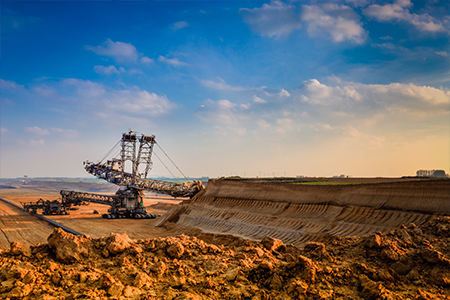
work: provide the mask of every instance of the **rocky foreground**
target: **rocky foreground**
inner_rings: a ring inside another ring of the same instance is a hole
[[[98,239],[74,236],[57,228],[48,238],[48,243],[29,248],[19,243],[12,243],[9,251],[0,251],[0,299],[223,299],[450,299],[450,217],[439,217],[422,226],[408,225],[387,233],[378,233],[363,237],[337,237],[330,244],[309,243],[303,249],[284,244],[279,240],[267,237],[259,243],[231,237],[209,239],[213,244],[194,237],[184,236],[133,241],[125,234],[116,234]]]

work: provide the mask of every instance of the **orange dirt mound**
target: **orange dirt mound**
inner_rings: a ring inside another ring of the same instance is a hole
[[[363,237],[336,238],[326,245],[321,243],[308,243],[303,249],[283,243],[277,239],[266,237],[260,242],[251,242],[236,238],[230,246],[217,245],[206,242],[195,237],[182,236],[139,240],[130,239],[125,233],[97,239],[78,237],[57,229],[48,237],[48,243],[31,248],[19,243],[12,243],[9,251],[0,251],[0,299],[101,299],[105,298],[118,299],[390,299],[450,299],[450,248],[450,217],[439,217],[421,226],[411,225],[386,233],[378,233]]]

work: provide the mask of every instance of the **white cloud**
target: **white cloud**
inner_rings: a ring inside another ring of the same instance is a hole
[[[317,123],[319,124],[314,124],[310,126],[310,127],[316,131],[326,131],[333,130],[333,127],[328,124],[327,124]]]
[[[144,125],[149,125],[152,117],[161,117],[176,108],[176,104],[170,101],[165,95],[153,93],[151,91],[143,90],[136,86],[128,86],[122,83],[120,84],[120,88],[114,88],[100,83],[72,78],[55,81],[48,81],[45,84],[50,86],[54,91],[54,95],[48,99],[43,100],[42,96],[32,87],[20,90],[16,96],[19,99],[32,99],[36,98],[41,101],[44,107],[48,107],[66,117],[70,116],[76,119],[93,121],[103,119],[108,122],[138,122]],[[41,135],[57,134],[70,136],[74,136],[78,132],[66,130],[62,131],[55,126],[53,129],[44,129],[37,127],[27,127],[25,130],[30,133]],[[118,72],[132,72],[119,67]]]
[[[385,140],[385,136],[379,135],[373,135],[362,132],[352,126],[344,126],[342,129],[344,135],[345,135],[350,138],[356,139],[371,144],[369,145],[377,146],[381,146]]]
[[[284,133],[293,129],[294,125],[294,123],[292,119],[288,118],[278,118],[276,121],[277,126],[276,131],[283,134]]]
[[[448,55],[449,54],[445,51],[436,51],[435,53],[441,56],[447,57]]]
[[[114,42],[108,38],[102,46],[98,46],[94,47],[90,46],[86,46],[85,49],[93,52],[98,55],[103,56],[111,57],[112,58],[119,63],[135,63],[139,62],[144,63],[148,63],[150,59],[144,56],[136,50],[136,47],[129,43],[118,42],[120,41]]]
[[[8,129],[3,127],[0,128],[0,133],[7,133],[8,131]]]
[[[346,0],[344,1],[351,4],[355,7],[362,7],[367,6],[370,2],[367,0]]]
[[[210,123],[216,124],[220,124],[235,125],[240,123],[244,118],[242,111],[246,111],[247,109],[230,101],[226,99],[219,100],[215,101],[208,99],[200,108],[198,111],[197,116],[204,121]]]
[[[125,68],[121,67],[118,68],[118,70],[115,66],[111,65],[106,67],[98,65],[93,68],[96,73],[101,74],[109,75],[116,74],[124,73],[133,74],[139,73],[140,75],[142,72],[143,71],[136,69],[132,69],[126,70]]]
[[[293,31],[301,28],[302,26],[299,18],[295,11],[295,7],[276,0],[271,2],[270,4],[263,4],[261,8],[255,8],[251,9],[245,8],[241,8],[239,12],[244,22],[249,25],[252,31],[262,36],[273,37],[278,38],[283,36],[287,36]]]
[[[270,125],[266,120],[262,119],[260,120],[258,120],[256,121],[257,125],[263,129],[266,129],[270,127]]]
[[[263,86],[259,88],[252,88],[236,87],[228,85],[222,78],[218,77],[217,76],[218,81],[219,82],[217,82],[210,80],[200,80],[200,83],[204,86],[212,89],[226,91],[231,91],[238,92],[249,91],[262,90],[266,88],[267,87]]]
[[[181,21],[174,23],[170,28],[175,31],[189,26],[189,23],[188,23],[184,21]]]
[[[36,127],[25,127],[25,131],[28,132],[33,133],[39,135],[49,135],[50,133],[48,129],[42,129],[38,127],[34,126]]]
[[[169,58],[163,56],[159,56],[158,59],[158,61],[171,65],[176,67],[187,66],[188,66],[188,64],[180,61],[176,58],[169,59]]]
[[[279,97],[290,97],[290,93],[283,89],[281,89],[281,91],[279,93]]]
[[[363,14],[368,17],[372,17],[380,22],[397,21],[404,21],[409,23],[415,26],[418,30],[426,32],[442,32],[447,31],[443,25],[440,21],[429,15],[425,13],[420,15],[416,14],[410,14],[409,9],[413,5],[410,0],[397,0],[395,3],[391,4],[380,5],[376,4],[371,5],[363,10]]]
[[[219,126],[215,126],[216,131],[216,135],[217,134],[224,136],[232,137],[241,136],[245,136],[247,132],[247,129],[244,127],[239,127],[229,126],[223,127]]]
[[[42,140],[35,141],[37,140],[30,139],[29,141],[29,145],[32,147],[36,147],[44,145],[45,141],[41,139]]]
[[[55,128],[51,128],[51,131],[60,135],[68,138],[72,138],[78,135],[78,131],[77,130],[67,129]]]
[[[154,63],[154,60],[149,58],[145,56],[143,58],[142,56],[139,60],[141,63],[146,64]]]
[[[364,42],[367,34],[361,24],[359,15],[354,12],[352,8],[344,5],[340,5],[332,3],[327,3],[319,6],[315,5],[309,6],[304,4],[301,16],[302,20],[308,23],[308,32],[312,37],[323,31],[327,32],[331,37],[334,42],[342,42],[348,40],[355,43],[360,44]]]
[[[111,65],[107,67],[99,65],[97,65],[93,68],[96,73],[101,74],[111,75],[112,74],[119,74],[119,71],[115,66]]]
[[[1,79],[0,80],[0,87],[3,89],[7,89],[5,88],[12,89],[22,89],[25,87],[22,85],[20,85],[13,81],[9,81]]]
[[[123,112],[125,113],[152,116],[163,114],[175,107],[175,104],[169,101],[165,95],[159,95],[145,91],[139,90],[135,91],[125,90],[121,90],[110,94],[109,98],[103,100],[108,110],[116,112]]]
[[[123,89],[119,90],[106,87],[100,84],[82,80],[74,79],[67,79],[62,83],[76,87],[76,93],[90,106],[101,108],[102,113],[98,114],[106,117],[119,114],[144,116],[155,116],[163,114],[174,108],[176,105],[168,100],[165,95],[158,95],[135,87],[130,89]]]
[[[388,85],[354,83],[350,82],[345,83],[341,82],[336,86],[328,86],[315,79],[312,79],[304,83],[303,94],[300,100],[316,105],[331,106],[338,110],[348,109],[347,112],[356,111],[360,109],[374,112],[379,111],[395,111],[404,114],[421,112],[422,114],[429,115],[448,112],[448,105],[450,101],[450,92],[446,90],[425,86],[417,86],[411,83],[410,84],[392,83]]]
[[[267,101],[255,95],[253,97],[253,102],[256,103],[266,103]]]
[[[291,96],[290,93],[283,88],[278,92],[275,92],[271,93],[267,91],[262,92],[268,97],[274,97],[278,98],[289,97]],[[266,88],[267,87],[262,87],[261,90],[264,88]]]
[[[398,47],[392,43],[388,42],[389,43],[380,43],[382,44],[372,43],[371,45],[372,47],[377,48],[393,50],[398,49]]]
[[[40,86],[33,87],[32,90],[37,93],[47,98],[55,96],[57,93],[57,91],[53,88],[45,84],[41,84]]]
[[[70,95],[73,96],[80,96],[84,99],[88,100],[89,99],[101,97],[106,94],[106,88],[101,84],[97,83],[87,80],[83,80],[72,78],[68,78],[70,79],[65,79],[61,81],[61,88],[70,87],[75,87],[75,91],[76,95]]]

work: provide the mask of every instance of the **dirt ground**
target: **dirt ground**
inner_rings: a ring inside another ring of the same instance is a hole
[[[53,231],[54,227],[21,210],[2,201],[0,201],[0,248],[6,249],[9,248],[10,242],[19,241],[29,245],[35,245],[46,242],[49,234]]]
[[[79,207],[68,216],[49,216],[54,220],[87,236],[75,236],[50,226],[17,208],[4,204],[0,208],[0,299],[156,299],[179,300],[233,299],[264,300],[317,299],[450,300],[450,217],[444,213],[428,213],[432,203],[425,207],[414,206],[426,211],[421,213],[400,211],[383,212],[376,208],[378,202],[389,203],[391,207],[420,204],[429,199],[439,203],[448,201],[447,182],[437,188],[413,183],[399,189],[396,183],[377,192],[377,186],[360,186],[352,188],[289,187],[284,198],[292,197],[290,190],[301,190],[301,195],[316,199],[321,189],[323,198],[332,197],[340,190],[339,200],[353,204],[336,207],[322,202],[302,205],[298,200],[271,201],[257,198],[269,197],[274,192],[270,185],[256,186],[248,200],[229,198],[228,194],[235,191],[246,193],[248,189],[240,190],[233,184],[218,182],[214,191],[213,184],[209,192],[175,206],[181,200],[162,196],[146,195],[145,204],[149,211],[163,216],[153,220],[107,220],[100,217],[109,208],[98,204]],[[112,194],[117,188],[97,183],[57,180],[49,182],[32,180],[28,182],[1,182],[0,197],[15,202],[57,199],[60,189],[67,189]],[[322,242],[312,233],[323,224],[336,225]],[[292,234],[305,234],[305,239],[298,243],[289,240]],[[375,206],[354,206],[355,199]],[[245,234],[251,230],[251,240]],[[277,234],[281,239],[270,237]]]
[[[157,299],[178,300],[237,299],[260,300],[278,299],[289,300],[298,299],[345,300],[349,299],[418,300],[450,300],[450,251],[449,247],[450,217],[439,217],[421,226],[410,224],[387,233],[378,233],[363,237],[338,237],[326,244],[314,242],[308,243],[302,248],[284,244],[279,240],[267,237],[258,242],[253,242],[228,236],[211,236],[215,244],[184,235],[141,240],[130,239],[125,233],[98,239],[75,236],[57,228],[48,238],[48,243],[31,248],[16,242],[6,251],[0,250],[0,299]]]
[[[112,220],[104,219],[100,216],[108,211],[109,206],[92,203],[86,206],[79,206],[74,210],[70,210],[70,215],[59,215],[45,216],[48,218],[78,232],[94,238],[108,236],[112,233],[125,233],[133,239],[145,239],[163,236],[169,236],[175,233],[165,228],[153,226],[158,219],[118,219]],[[60,190],[64,189],[93,192],[101,194],[114,194],[117,189],[115,185],[87,181],[41,180],[30,180],[26,183],[18,180],[12,180],[6,181],[2,180],[2,187],[0,191],[0,197],[19,205],[23,202],[34,202],[40,199],[49,200],[58,199]],[[5,233],[0,236],[0,248],[9,247],[9,242],[17,241],[30,245],[47,242],[47,237],[52,231],[54,227],[12,206],[2,203],[0,207],[0,222]],[[165,214],[167,210],[181,201],[168,196],[147,193],[143,203],[147,211],[159,215]],[[100,214],[93,214],[95,209]],[[155,206],[158,202],[162,203]]]

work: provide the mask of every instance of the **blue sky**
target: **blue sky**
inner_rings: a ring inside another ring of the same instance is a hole
[[[1,1],[1,8],[1,177],[87,176],[82,167],[83,160],[97,161],[110,150],[128,128],[147,134],[155,134],[158,142],[188,176],[330,176],[344,174],[352,176],[391,176],[414,175],[417,169],[450,169],[449,154],[449,97],[449,38],[450,20],[448,3],[444,1],[384,1],[352,0],[348,1],[106,1],[39,1],[27,2]],[[155,160],[152,175],[169,175],[161,163]]]

